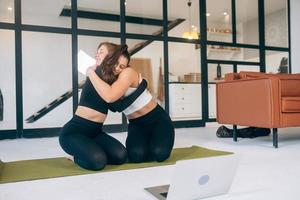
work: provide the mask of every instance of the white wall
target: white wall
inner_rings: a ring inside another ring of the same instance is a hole
[[[300,29],[299,23],[300,21],[300,12],[299,14],[300,6],[300,1],[298,0],[290,0],[291,24],[291,48],[292,56],[292,73],[300,73]]]

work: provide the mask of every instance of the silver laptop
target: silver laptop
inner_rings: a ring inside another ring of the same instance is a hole
[[[170,185],[157,186],[153,187],[146,188],[144,189],[155,197],[160,200],[192,200],[201,199],[207,197],[219,195],[227,193],[229,190],[235,174],[238,164],[239,160],[239,156],[235,154],[228,155],[212,157],[180,161],[175,163],[172,179]]]

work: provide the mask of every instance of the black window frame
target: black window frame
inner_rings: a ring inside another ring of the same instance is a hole
[[[23,122],[22,63],[22,31],[69,34],[72,38],[72,74],[73,106],[73,112],[74,114],[78,103],[78,77],[77,66],[78,36],[102,36],[106,37],[119,38],[122,44],[126,43],[126,39],[149,39],[163,42],[164,66],[164,81],[168,84],[164,84],[165,98],[165,110],[169,112],[169,79],[168,75],[169,69],[169,61],[168,42],[190,43],[201,45],[201,62],[201,66],[202,120],[173,121],[176,128],[183,127],[200,127],[205,126],[207,122],[213,122],[217,120],[213,118],[209,118],[208,93],[208,85],[213,83],[208,83],[208,64],[216,63],[233,64],[233,71],[237,72],[237,65],[259,65],[261,73],[266,71],[266,64],[265,55],[267,50],[289,52],[289,72],[292,73],[291,58],[291,45],[290,0],[287,0],[288,20],[288,47],[265,46],[265,29],[264,0],[258,0],[259,40],[259,45],[237,43],[236,32],[236,0],[231,0],[232,12],[232,42],[227,42],[211,41],[207,40],[207,31],[206,2],[210,0],[199,0],[199,10],[200,32],[201,38],[194,40],[190,40],[182,38],[168,36],[168,0],[162,0],[163,18],[163,35],[159,36],[131,33],[126,33],[126,17],[125,0],[120,0],[120,32],[103,31],[79,29],[77,23],[78,15],[77,0],[71,0],[71,27],[67,28],[46,26],[22,24],[21,19],[21,0],[14,0],[15,19],[14,23],[0,22],[0,29],[13,30],[15,34],[15,69],[16,101],[16,130],[0,130],[0,139],[28,137],[42,137],[57,136],[61,127],[51,128],[24,129]],[[260,62],[251,62],[216,60],[207,59],[207,45],[216,45],[255,49],[259,50]],[[105,125],[104,128],[107,132],[121,132],[127,130],[127,121],[124,115],[122,117],[122,124],[110,125]]]

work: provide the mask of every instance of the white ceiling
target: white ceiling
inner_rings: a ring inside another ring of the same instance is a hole
[[[141,16],[162,19],[162,0],[127,0],[126,13],[129,15]],[[42,13],[48,13],[51,15],[58,15],[64,6],[70,5],[70,0],[22,0],[22,10],[27,12]],[[78,7],[112,13],[119,13],[120,11],[119,0],[78,0]],[[237,0],[237,17],[238,22],[243,22],[257,18],[258,9],[257,6],[257,0]],[[231,0],[207,0],[207,11],[212,15],[207,18],[211,21],[217,21],[222,19],[224,10],[231,11],[230,4]],[[170,19],[179,18],[188,18],[188,11],[187,0],[168,0],[168,13]],[[286,0],[265,0],[266,13],[269,13],[286,8]],[[192,0],[192,9],[193,21],[197,22],[199,18],[198,14],[199,8],[199,0]],[[7,7],[9,5],[13,6],[14,0],[0,0],[0,13],[8,12]]]

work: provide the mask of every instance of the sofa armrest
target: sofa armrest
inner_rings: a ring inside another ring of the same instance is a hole
[[[227,73],[226,75],[225,73],[225,76],[224,80],[227,81],[232,81],[240,78],[239,74],[237,73]]]
[[[217,122],[224,124],[232,124],[246,126],[250,126],[270,128],[280,127],[280,106],[281,108],[280,99],[281,99],[280,94],[281,91],[280,86],[280,79],[275,77],[263,77],[261,78],[248,79],[244,79],[229,81],[221,82],[217,83],[216,91],[217,103]]]

